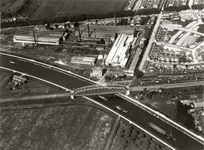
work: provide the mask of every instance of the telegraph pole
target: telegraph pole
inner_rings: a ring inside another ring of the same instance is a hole
[[[36,37],[35,39],[34,27],[33,29],[33,34],[34,42],[34,46],[37,46]],[[30,22],[25,19],[20,15],[16,13],[16,14],[22,18],[29,24],[33,26]]]

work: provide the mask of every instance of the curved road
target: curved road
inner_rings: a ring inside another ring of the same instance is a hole
[[[147,131],[151,133],[163,141],[164,141],[176,149],[185,150],[203,150],[204,148],[204,144],[202,144],[193,139],[184,133],[164,122],[155,116],[147,112],[135,105],[123,99],[112,94],[110,95],[105,95],[103,96],[110,100],[106,101],[103,100],[97,96],[88,96],[90,97],[87,97],[92,99],[96,102],[101,104],[115,111],[119,114],[130,120],[141,127]],[[84,86],[90,85],[91,84],[68,75],[61,72],[58,72],[49,68],[42,67],[42,66],[27,62],[21,61],[16,58],[0,55],[0,67],[8,68],[14,70],[30,75],[46,80],[69,89],[78,88]],[[166,130],[168,133],[171,131],[174,138],[176,138],[176,141],[167,138],[167,137],[160,134],[156,131],[149,127],[149,126],[150,121],[151,122]],[[128,113],[124,113],[114,107],[118,105],[119,105],[123,107],[124,109],[128,110]],[[10,61],[16,62],[15,63],[10,63]]]

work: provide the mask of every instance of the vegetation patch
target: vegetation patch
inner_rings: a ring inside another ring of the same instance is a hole
[[[199,24],[198,32],[204,33],[204,24],[200,25]]]
[[[7,1],[1,2],[1,13],[3,18],[5,18],[17,16],[17,14],[21,12],[28,3],[29,5],[30,0],[9,0]]]
[[[115,137],[112,145],[111,150],[148,150],[168,150],[168,148],[167,147],[160,144],[155,140],[153,138],[146,134],[142,131],[133,126],[129,125],[128,126],[125,122],[121,121],[120,124],[118,131]]]
[[[1,139],[1,149],[31,149],[35,150],[42,149],[53,149],[57,150],[66,149],[103,149],[105,145],[107,139],[110,132],[111,127],[115,119],[105,113],[99,110],[92,107],[82,106],[66,106],[62,107],[42,108],[33,109],[11,110],[0,110],[0,117],[1,121],[0,125]]]

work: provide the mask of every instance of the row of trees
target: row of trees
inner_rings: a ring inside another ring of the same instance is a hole
[[[81,21],[93,19],[98,19],[113,18],[114,16],[117,17],[125,17],[129,16],[132,17],[135,15],[145,15],[156,14],[160,12],[160,10],[158,9],[152,8],[154,9],[143,9],[136,12],[130,10],[126,11],[108,12],[110,13],[97,14],[79,15],[69,15],[66,17],[61,17],[48,19],[36,20],[29,20],[30,24],[29,25],[28,21],[18,20],[11,22],[5,22],[1,23],[1,27],[3,28],[10,27],[14,27],[31,25],[36,25],[48,23],[60,23],[68,21],[74,22],[79,21]],[[31,1],[29,0],[21,0],[24,1]]]
[[[192,9],[197,9],[201,10],[204,9],[204,4],[198,4],[196,5],[192,5]]]
[[[158,14],[160,13],[160,9],[156,8],[150,8],[148,9],[141,9],[136,12],[136,15],[145,15]]]
[[[178,11],[190,9],[191,8],[187,5],[184,5],[180,6],[170,6],[163,9],[166,11],[177,11],[178,13]]]
[[[119,131],[119,135],[121,143],[121,144],[123,147],[123,149],[142,149],[147,150],[145,149],[157,150],[166,149],[160,145],[153,140],[150,136],[148,136],[145,134],[136,129],[134,126],[130,126],[127,128],[121,128]]]
[[[15,17],[16,15],[17,14],[22,11],[27,4],[30,3],[30,0],[12,0],[6,3],[3,3],[1,7],[1,12],[2,18]]]
[[[135,12],[131,11],[120,11],[116,12],[111,12],[102,14],[98,14],[80,15],[70,15],[67,17],[61,17],[48,19],[36,20],[29,20],[30,23],[28,23],[28,21],[17,20],[12,22],[7,22],[1,23],[1,27],[3,28],[10,27],[24,26],[31,25],[36,25],[48,23],[60,23],[68,21],[74,22],[87,20],[92,19],[98,19],[113,18],[114,16],[117,17],[122,17],[131,16],[131,17],[135,15]]]

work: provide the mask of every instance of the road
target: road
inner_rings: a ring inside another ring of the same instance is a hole
[[[179,83],[163,84],[157,84],[144,86],[140,86],[130,87],[130,91],[141,91],[145,89],[145,88],[151,90],[155,90],[161,88],[168,89],[173,88],[186,87],[197,86],[204,85],[204,81],[196,81],[194,82],[189,82]]]
[[[172,27],[168,27],[170,26],[166,27],[164,25],[165,28],[170,29],[182,31],[188,32],[196,34],[203,36],[204,36],[204,33],[199,32],[189,29],[184,28]]]
[[[156,36],[157,31],[160,25],[160,23],[162,16],[162,11],[158,16],[156,23],[154,27],[150,38],[146,49],[140,64],[139,66],[139,70],[141,71],[145,71],[146,68],[143,68],[144,65],[146,60],[147,59],[149,54],[151,50],[152,44],[153,43]]]
[[[109,101],[105,101],[97,96],[89,96],[88,99],[92,99],[94,102],[99,103],[99,104],[104,106],[110,110],[114,111],[121,116],[126,119],[130,120],[139,126],[143,128],[144,131],[150,134],[154,135],[155,138],[159,138],[164,144],[167,143],[171,146],[177,149],[184,150],[202,150],[204,147],[204,145],[190,137],[184,133],[177,129],[164,122],[156,116],[135,105],[134,105],[130,102],[123,99],[115,95],[111,94],[112,95],[104,95],[108,100]],[[68,75],[61,72],[59,72],[55,70],[51,70],[50,68],[46,68],[36,64],[30,63],[6,56],[0,55],[0,67],[8,68],[14,70],[28,74],[45,80],[69,89],[78,88],[84,86],[90,85],[91,84]],[[172,134],[177,140],[175,141],[171,139],[167,139],[167,137],[160,134],[156,131],[149,127],[149,126],[150,121],[151,122],[166,130],[168,133],[171,129]],[[121,105],[124,109],[128,110],[128,113],[125,113],[119,110],[114,106]],[[12,61],[16,63],[14,64],[9,62]]]

